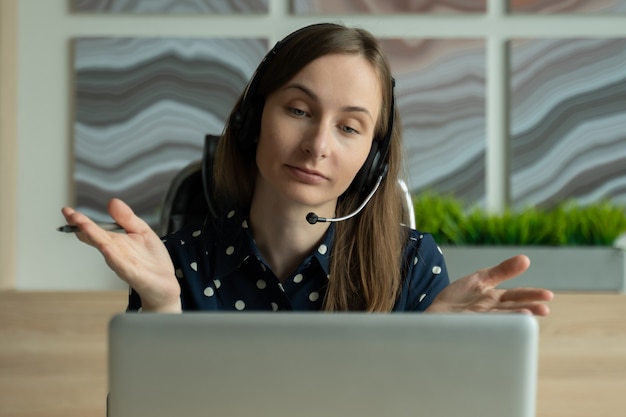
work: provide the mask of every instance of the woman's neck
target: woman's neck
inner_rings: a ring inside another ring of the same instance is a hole
[[[285,282],[288,278],[303,261],[321,242],[329,226],[329,223],[319,223],[312,225],[306,221],[307,208],[302,206],[287,206],[279,202],[267,199],[253,198],[250,210],[250,227],[257,246],[261,254],[281,282]]]

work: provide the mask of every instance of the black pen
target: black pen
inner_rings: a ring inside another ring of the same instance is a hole
[[[96,223],[99,227],[105,230],[110,231],[123,230],[122,226],[117,223]],[[64,225],[57,228],[57,231],[68,233],[74,233],[80,231],[79,227],[75,225]]]

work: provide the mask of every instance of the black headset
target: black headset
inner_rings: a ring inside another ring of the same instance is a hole
[[[264,102],[264,98],[256,93],[257,87],[272,60],[279,50],[297,34],[313,26],[324,24],[314,24],[297,30],[278,42],[265,56],[255,71],[244,92],[242,101],[238,109],[232,113],[229,123],[236,138],[239,149],[243,152],[250,153],[254,152],[256,148],[256,134],[260,129],[261,119]],[[355,177],[349,189],[361,193],[366,193],[373,188],[380,177],[386,174],[388,167],[388,157],[394,122],[395,102],[395,79],[391,78],[392,93],[390,109],[386,133],[382,139],[373,141],[370,152],[364,164]]]

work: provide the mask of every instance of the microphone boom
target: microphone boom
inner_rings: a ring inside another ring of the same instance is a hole
[[[337,222],[346,220],[351,218],[357,215],[367,204],[373,196],[378,189],[383,179],[384,175],[385,174],[381,174],[378,178],[376,183],[372,190],[368,195],[360,206],[353,212],[345,216],[337,218],[330,218],[320,217],[313,212],[307,213],[306,219],[310,224],[314,224],[318,222]]]

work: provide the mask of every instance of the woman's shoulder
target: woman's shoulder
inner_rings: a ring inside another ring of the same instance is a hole
[[[215,216],[207,215],[202,223],[184,225],[179,229],[172,233],[162,237],[162,240],[167,247],[180,246],[202,246],[209,247],[226,240],[239,237],[247,227],[246,212],[243,210],[230,210]]]
[[[404,227],[406,231],[407,241],[407,246],[411,247],[428,248],[436,249],[440,251],[439,247],[432,234],[428,232],[425,232],[407,227]]]
[[[407,228],[408,232],[407,243],[405,246],[404,256],[405,260],[409,265],[418,266],[418,268],[424,267],[429,270],[444,271],[447,275],[447,270],[442,250],[431,233],[424,232],[417,230]]]
[[[400,296],[394,310],[399,311],[424,311],[443,288],[449,284],[448,272],[442,252],[433,236],[429,233],[407,228],[407,243],[404,254],[405,276],[404,282]]]
[[[167,244],[171,244],[176,242],[180,243],[181,242],[191,241],[193,237],[194,238],[198,237],[203,234],[208,234],[204,233],[209,225],[206,223],[201,224],[190,224],[182,226],[181,228],[166,235],[161,237],[162,241]]]

